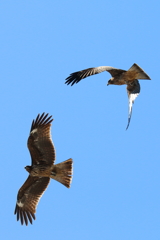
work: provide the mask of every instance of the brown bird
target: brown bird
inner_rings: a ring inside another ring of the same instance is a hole
[[[142,68],[140,68],[135,62],[128,71],[108,66],[102,66],[94,68],[89,68],[81,71],[75,72],[70,74],[70,76],[66,78],[66,82],[64,82],[68,85],[71,84],[71,86],[83,79],[89,76],[97,74],[102,72],[107,71],[111,74],[112,77],[108,82],[107,86],[112,84],[113,85],[122,85],[126,84],[127,86],[127,90],[129,101],[129,111],[127,129],[129,126],[130,121],[132,112],[132,106],[134,102],[134,101],[140,92],[140,85],[138,80],[136,79],[147,79],[151,80],[149,76],[144,72]]]
[[[50,181],[50,178],[54,179],[61,183],[69,189],[71,183],[72,177],[72,160],[71,158],[63,162],[54,165],[55,159],[55,149],[52,141],[50,132],[51,128],[51,122],[53,121],[52,116],[48,117],[48,114],[43,113],[42,115],[38,114],[37,118],[32,123],[30,133],[28,140],[28,146],[30,153],[32,161],[32,166],[26,166],[25,169],[29,172],[29,176],[18,192],[16,205],[14,214],[17,214],[17,221],[20,219],[22,226],[24,222],[27,226],[29,221],[32,225],[32,219],[36,220],[35,219],[35,214],[37,205],[42,195],[46,189]]]

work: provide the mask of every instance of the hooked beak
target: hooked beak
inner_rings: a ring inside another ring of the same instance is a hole
[[[107,86],[111,84],[110,82],[112,81],[108,80]]]

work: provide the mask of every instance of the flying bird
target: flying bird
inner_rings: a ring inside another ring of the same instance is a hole
[[[51,122],[53,121],[52,116],[48,116],[48,114],[43,113],[42,115],[38,114],[37,118],[32,122],[30,133],[27,144],[30,152],[32,162],[31,166],[26,166],[25,169],[29,172],[29,176],[18,192],[16,205],[14,214],[17,214],[17,221],[20,219],[22,226],[24,222],[27,226],[29,221],[32,225],[32,220],[35,219],[35,214],[37,205],[42,195],[46,189],[49,183],[51,178],[56,180],[61,183],[69,189],[71,183],[72,177],[72,160],[71,158],[63,162],[59,163],[55,165],[55,149],[51,137]]]
[[[122,85],[126,84],[127,86],[127,91],[129,102],[129,109],[127,129],[128,129],[130,123],[132,112],[132,106],[134,102],[134,101],[139,94],[140,92],[140,85],[138,79],[146,79],[151,80],[149,76],[145,73],[143,69],[139,67],[135,62],[128,71],[108,66],[103,66],[92,68],[85,69],[81,71],[71,73],[69,77],[67,77],[65,82],[67,85],[71,84],[71,86],[83,79],[89,76],[97,74],[102,72],[107,71],[111,74],[112,78],[110,79],[109,80],[107,86],[110,85]]]

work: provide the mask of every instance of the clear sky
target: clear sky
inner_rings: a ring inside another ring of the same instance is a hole
[[[131,1],[106,0],[56,1],[49,0],[45,1],[39,0],[16,1],[6,0],[0,2],[0,72],[1,86],[0,91],[1,113],[1,172],[0,176],[1,184],[1,218],[0,222],[2,239],[34,239],[77,240],[99,239],[110,240],[143,240],[160,239],[160,174],[159,141],[160,103],[159,98],[160,80],[158,75],[160,60],[160,38],[159,27],[160,17],[159,13],[160,1],[139,0]],[[14,213],[18,189],[22,186],[28,175],[24,168],[31,162],[27,144],[31,123],[38,113],[50,113],[54,119],[52,126],[52,136],[56,151],[56,163],[61,162],[71,157],[74,161],[74,174],[72,184],[69,190],[53,179],[40,201],[37,210],[36,219],[31,226],[22,226],[16,220]],[[110,66],[128,70],[134,62],[141,66],[152,80],[140,80],[141,92],[134,103],[132,117],[129,129],[125,131],[128,115],[128,100],[125,86],[106,86],[111,74],[106,72],[87,78],[72,87],[63,83],[70,73],[91,67]]]

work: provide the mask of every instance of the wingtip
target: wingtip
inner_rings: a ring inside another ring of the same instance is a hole
[[[131,114],[130,117],[128,119],[128,123],[126,129],[126,131],[129,127],[131,118]]]
[[[126,128],[126,132],[129,126],[129,123]]]
[[[24,210],[17,206],[17,203],[16,206],[14,214],[17,214],[17,221],[20,221],[21,225],[25,225],[28,226],[29,221],[31,225],[32,223],[33,225],[33,221],[31,220],[36,220],[35,214],[26,210]]]

